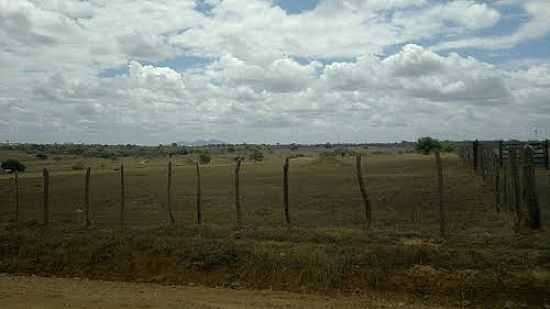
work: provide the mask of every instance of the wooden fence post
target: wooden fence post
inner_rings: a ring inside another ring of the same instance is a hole
[[[486,154],[485,147],[481,147],[479,157],[479,165],[478,167],[480,171],[483,182],[486,183],[486,163],[485,158]]]
[[[15,195],[15,200],[16,204],[15,211],[15,223],[17,224],[19,223],[20,205],[20,192],[19,181],[18,172],[16,168],[14,171]]]
[[[124,170],[124,166],[125,165],[121,164],[120,169],[120,219],[120,224],[121,228],[124,228],[125,220],[125,187]]]
[[[235,193],[234,191],[235,197],[235,205],[237,220],[237,226],[240,228],[242,225],[242,216],[240,202],[240,187],[239,189],[240,181],[239,176],[241,164],[241,159],[239,158],[236,163],[234,178],[234,183],[235,189],[234,187]]]
[[[550,149],[550,142],[548,139],[544,142],[543,146],[544,150],[544,165],[547,170],[550,169],[550,157],[549,153]]]
[[[513,198],[513,204],[516,216],[516,219],[514,228],[516,232],[519,231],[520,226],[522,219],[521,203],[519,174],[517,161],[518,159],[518,152],[516,147],[512,147],[509,151],[510,160],[511,182],[511,186]]]
[[[505,206],[505,211],[510,211],[511,208],[510,203],[510,186],[509,177],[510,169],[508,164],[506,165],[505,165],[502,171],[503,171],[503,206]]]
[[[283,193],[284,207],[284,211],[286,223],[289,227],[291,223],[289,211],[289,201],[288,178],[289,162],[289,158],[287,157],[284,164],[283,169],[284,174],[283,179]]]
[[[500,173],[501,175],[500,154],[497,158],[496,154],[494,157],[495,179],[495,198],[496,198],[495,202],[496,212],[499,213],[500,212],[501,198],[501,178]]]
[[[199,162],[196,162],[196,182],[197,180],[196,187],[196,200],[197,220],[197,224],[201,226],[202,220],[201,199],[201,186],[200,171]]]
[[[476,171],[478,170],[478,166],[479,146],[479,141],[477,140],[473,142],[472,149],[473,159],[472,157],[473,166],[473,170]]]
[[[86,171],[85,178],[85,194],[84,198],[85,212],[85,227],[89,227],[91,225],[90,216],[90,181],[91,169],[89,166]]]
[[[446,209],[444,203],[444,188],[443,169],[441,157],[439,151],[435,151],[435,158],[437,170],[438,184],[439,209],[440,215],[440,233],[443,238],[447,237],[446,236]]]
[[[502,140],[500,142],[499,140],[498,151],[498,163],[501,168],[504,166],[504,144]]]
[[[369,230],[371,226],[372,222],[372,211],[370,203],[366,189],[364,183],[363,175],[362,170],[362,158],[360,153],[356,157],[356,172],[359,186],[362,198],[364,203],[365,217],[365,230]]]
[[[43,223],[44,225],[48,225],[49,221],[49,172],[47,168],[44,168],[43,171]]]
[[[173,226],[175,223],[175,219],[172,212],[172,184],[172,163],[173,162],[169,161],[168,166],[168,170],[167,191],[167,209],[170,221]]]
[[[525,204],[528,214],[528,224],[531,229],[539,229],[541,226],[541,219],[539,203],[537,194],[536,183],[535,168],[534,151],[531,146],[527,145],[524,149],[523,161],[523,175],[524,179],[523,184],[523,190],[524,196],[523,200]]]

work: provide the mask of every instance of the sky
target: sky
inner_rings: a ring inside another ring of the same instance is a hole
[[[550,0],[439,1],[425,0],[166,0],[151,1],[119,0],[0,0],[0,141],[46,143],[155,144],[213,138],[232,143],[257,143],[392,142],[430,136],[442,139],[550,139]]]

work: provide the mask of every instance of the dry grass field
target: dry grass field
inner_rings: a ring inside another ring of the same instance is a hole
[[[291,228],[284,225],[282,191],[282,165],[289,151],[276,149],[261,162],[244,162],[241,171],[241,203],[243,211],[243,229],[237,230],[233,198],[233,155],[216,155],[210,164],[201,165],[203,225],[196,225],[194,160],[189,156],[173,156],[173,208],[177,225],[170,226],[166,206],[167,159],[124,158],[120,161],[91,159],[69,156],[43,161],[22,153],[1,153],[2,157],[18,158],[27,165],[27,173],[21,174],[22,200],[21,225],[13,224],[14,210],[13,180],[10,175],[0,175],[0,272],[25,273],[184,284],[188,283],[230,287],[269,288],[293,291],[360,293],[372,289],[400,291],[432,298],[449,299],[454,304],[503,304],[509,300],[537,308],[550,303],[550,172],[539,169],[537,178],[543,218],[543,231],[534,232],[526,229],[514,234],[510,212],[496,213],[494,193],[453,154],[443,155],[445,182],[445,203],[448,209],[448,237],[444,240],[439,237],[436,173],[433,157],[393,150],[377,151],[370,149],[365,161],[365,178],[373,209],[373,226],[368,232],[364,231],[364,209],[356,178],[353,157],[321,157],[317,149],[301,152],[305,156],[290,161],[290,202]],[[92,227],[84,229],[82,216],[84,171],[71,169],[78,163],[92,167]],[[42,172],[43,166],[50,169],[50,226],[41,226]],[[122,231],[119,226],[120,179],[117,169],[122,162],[126,167],[126,226]]]

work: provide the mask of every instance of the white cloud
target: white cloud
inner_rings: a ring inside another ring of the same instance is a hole
[[[213,79],[231,86],[237,86],[244,85],[252,87],[258,91],[287,92],[297,91],[307,87],[314,80],[316,69],[320,64],[313,62],[308,65],[301,65],[289,58],[281,58],[277,59],[265,66],[250,64],[232,56],[228,55],[222,57],[216,62],[209,66],[210,71],[209,74]]]
[[[174,90],[184,89],[185,87],[182,77],[179,73],[169,68],[163,67],[156,67],[149,65],[144,66],[135,61],[131,61],[129,65],[129,79],[135,82],[136,85],[140,87],[168,89],[176,89]]]

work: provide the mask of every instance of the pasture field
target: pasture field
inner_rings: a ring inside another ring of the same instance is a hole
[[[71,276],[153,282],[305,291],[359,293],[375,289],[407,292],[456,304],[485,303],[503,303],[508,300],[538,308],[550,302],[550,172],[537,169],[537,182],[544,229],[536,232],[524,229],[514,234],[511,213],[506,210],[496,213],[494,192],[454,154],[443,155],[448,229],[448,239],[439,238],[437,182],[434,158],[396,149],[370,150],[364,161],[364,174],[373,212],[373,226],[368,232],[364,230],[364,209],[355,173],[354,157],[320,157],[321,148],[299,152],[305,156],[291,160],[289,175],[291,227],[286,227],[283,216],[282,171],[284,158],[292,151],[279,149],[267,154],[263,162],[244,161],[240,174],[243,229],[236,229],[233,189],[234,154],[213,155],[212,163],[201,165],[203,225],[196,225],[194,158],[190,155],[173,156],[173,193],[172,206],[177,225],[171,227],[166,207],[167,158],[124,158],[115,161],[68,156],[40,161],[27,154],[3,151],[1,157],[20,159],[29,169],[20,176],[22,192],[21,225],[14,225],[14,195],[12,175],[0,175],[0,272]],[[72,170],[75,165],[91,166],[92,227],[83,229],[83,220],[84,170]],[[44,166],[50,170],[50,226],[41,226],[42,185],[41,170]],[[119,226],[120,181],[118,168],[122,162],[126,167],[126,224],[123,230]]]

